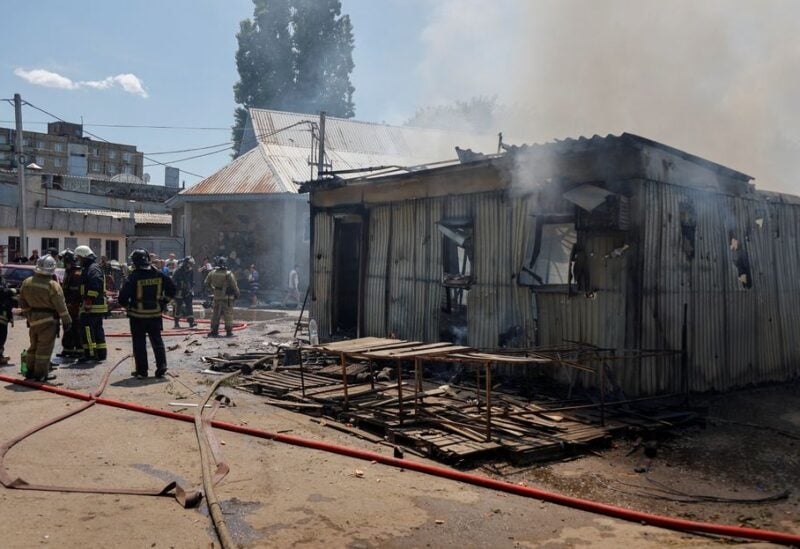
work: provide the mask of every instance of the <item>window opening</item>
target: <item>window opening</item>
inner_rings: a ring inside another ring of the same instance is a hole
[[[119,242],[115,240],[106,240],[105,255],[108,260],[119,260]]]
[[[43,237],[41,240],[41,251],[43,255],[47,249],[52,249],[50,248],[60,251],[59,246],[59,238],[51,238]]]
[[[748,254],[743,242],[736,238],[734,233],[729,234],[730,246],[733,256],[733,261],[737,271],[737,277],[743,288],[750,289],[753,284]]]
[[[466,343],[468,338],[467,317],[467,306],[469,290],[474,281],[472,266],[474,262],[473,223],[470,218],[447,218],[437,222],[437,227],[442,236],[442,285],[444,289],[440,320],[440,336],[443,340],[462,344]]]
[[[588,265],[586,265],[586,255],[582,247],[578,245],[578,237],[574,221],[540,224],[540,233],[537,237],[539,246],[534,252],[529,273],[535,281],[534,285],[568,285],[571,281],[573,264],[577,262],[582,277],[584,270],[588,278]]]

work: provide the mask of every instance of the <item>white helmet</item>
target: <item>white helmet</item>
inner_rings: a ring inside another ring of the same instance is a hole
[[[35,267],[35,273],[43,275],[51,276],[55,273],[56,267],[56,262],[54,258],[49,255],[45,255],[38,260]]]
[[[80,258],[87,258],[94,257],[94,254],[90,247],[85,245],[82,245],[77,247],[74,251],[75,255]]]

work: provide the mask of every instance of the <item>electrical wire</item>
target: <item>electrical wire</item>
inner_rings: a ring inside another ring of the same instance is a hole
[[[234,149],[234,145],[228,145],[221,149],[205,153],[182,158],[169,160],[169,164],[173,164],[186,161],[217,154],[228,151]],[[152,167],[158,164],[144,164],[143,167]]]
[[[89,123],[83,123],[83,127],[96,127],[119,128],[142,129],[177,130],[189,130],[193,131],[197,130],[208,131],[230,131],[243,132],[246,128],[218,127],[175,126],[147,125],[125,124],[111,124]],[[48,121],[26,121],[26,124],[47,125]],[[16,120],[0,120],[0,123],[14,123]],[[6,99],[2,101],[7,101],[13,103],[13,100]]]
[[[194,150],[205,150],[215,147],[215,145],[200,147],[193,149],[186,149],[182,151],[170,151],[151,153],[143,153],[143,158],[153,162],[142,167],[146,167],[163,166],[168,167],[172,164],[221,153],[235,148],[232,140],[225,148],[198,155],[173,160],[166,162],[162,162],[149,156],[151,154],[172,154],[178,152],[190,152]],[[313,126],[314,122],[307,120],[302,120],[265,134],[254,135],[247,143],[248,145],[254,141],[257,142],[261,139],[267,138],[294,127],[307,124]],[[55,119],[64,122],[68,121],[28,101],[24,101],[24,104],[33,108]],[[99,140],[108,143],[112,143],[106,139],[87,130],[84,130],[85,133]],[[181,172],[204,180],[207,177],[182,169]],[[227,145],[223,143],[216,146]],[[109,124],[108,127],[116,127]]]
[[[58,120],[63,122],[67,122],[67,121],[25,100],[25,105],[29,106],[41,112]],[[104,138],[91,132],[85,130],[84,132],[89,135],[99,140],[108,143],[112,143]],[[205,179],[205,176],[184,170],[181,172],[201,179]],[[148,157],[143,155],[143,157],[159,165],[167,166],[169,165]]]
[[[151,152],[141,153],[151,156],[155,155],[174,154],[210,149],[220,147],[227,145],[230,145],[234,142],[230,141],[228,142],[220,143],[213,145],[177,150],[167,151]]]

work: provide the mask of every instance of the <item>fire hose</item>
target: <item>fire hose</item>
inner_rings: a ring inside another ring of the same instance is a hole
[[[32,435],[52,425],[78,414],[93,406],[106,387],[111,373],[131,355],[126,355],[105,372],[97,391],[86,396],[86,402],[76,408],[58,416],[45,421],[33,427],[0,445],[0,484],[9,489],[68,492],[111,494],[139,495],[154,496],[173,496],[183,506],[187,508],[197,505],[202,497],[200,493],[195,491],[187,491],[174,481],[159,489],[106,488],[102,487],[96,487],[88,488],[65,486],[32,484],[20,478],[12,478],[5,466],[4,460],[6,455],[15,445]]]
[[[212,426],[220,429],[306,448],[314,449],[419,472],[486,488],[550,502],[589,512],[640,523],[684,532],[710,534],[729,537],[763,541],[787,545],[800,546],[800,535],[782,532],[688,520],[642,512],[520,485],[424,463],[390,457],[375,452],[258,429],[215,420],[210,422]],[[193,416],[144,406],[133,403],[104,398],[6,376],[0,374],[0,381],[30,387],[84,401],[92,400],[100,404],[191,423],[195,421]]]

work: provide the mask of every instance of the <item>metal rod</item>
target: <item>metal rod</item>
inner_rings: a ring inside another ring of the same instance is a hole
[[[346,366],[347,366],[346,361],[345,352],[340,352],[340,358],[342,370],[343,383],[344,399],[344,409],[347,409],[349,404],[347,375]]]
[[[22,102],[20,94],[14,94],[15,119],[16,127],[16,149],[15,153],[17,168],[17,178],[19,198],[18,210],[19,212],[19,228],[20,242],[18,252],[18,256],[28,258],[27,231],[27,192],[25,180],[25,166],[22,114]],[[13,258],[9,258],[9,262],[13,262]]]
[[[491,379],[491,362],[486,362],[485,365],[486,387],[486,438],[487,442],[491,441],[491,401],[491,388],[492,384]]]
[[[305,311],[305,309],[311,286],[310,283],[307,288],[298,319],[294,331],[293,338],[294,340],[297,336],[302,319],[303,314]],[[309,339],[309,345],[311,342]]]
[[[320,112],[319,135],[319,143],[317,175],[317,179],[321,179],[325,168],[325,164],[324,160],[325,156],[325,130],[326,114],[325,110]]]
[[[414,357],[414,373],[415,377],[414,392],[414,405],[415,421],[419,416],[419,411],[420,397],[419,395],[421,387],[421,373],[420,371],[421,367],[420,360],[418,357]]]
[[[634,403],[643,401],[665,399],[677,396],[674,392],[672,394],[643,397],[610,402],[605,403],[605,406],[613,406]],[[601,403],[595,403],[591,404],[579,405],[554,408],[544,408],[535,412],[537,413],[549,413],[553,412],[574,410],[595,408],[601,406]],[[522,412],[525,413],[532,413],[530,412]],[[511,415],[516,415],[512,413]]]
[[[397,359],[397,386],[399,402],[398,401],[399,409],[399,420],[401,426],[404,420],[403,417],[403,405],[402,382],[402,365],[401,360]]]
[[[300,372],[301,390],[301,394],[303,398],[305,398],[305,394],[304,371],[304,365],[303,354],[301,350],[300,355]]]
[[[601,360],[599,365],[600,381],[600,394],[601,404],[600,408],[601,414],[601,425],[604,426],[606,425],[605,393],[605,369],[604,364]]]
[[[684,303],[683,308],[683,320],[681,334],[681,352],[680,359],[681,363],[682,389],[685,396],[685,405],[689,406],[689,400],[688,349],[688,303]]]
[[[476,405],[478,410],[480,410],[480,393],[481,389],[480,380],[480,368],[476,366]]]

